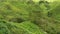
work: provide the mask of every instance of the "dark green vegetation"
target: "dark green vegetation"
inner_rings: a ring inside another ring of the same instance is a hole
[[[36,3],[34,1],[30,0],[31,1],[23,0],[12,0],[14,1],[10,0],[0,0],[0,34],[60,34],[60,2],[59,1],[51,2],[44,1],[40,1]]]

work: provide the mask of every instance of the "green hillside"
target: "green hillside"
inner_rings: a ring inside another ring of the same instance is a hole
[[[30,0],[0,0],[0,34],[60,34],[60,1],[52,1],[54,2],[44,1],[45,0],[37,2]]]

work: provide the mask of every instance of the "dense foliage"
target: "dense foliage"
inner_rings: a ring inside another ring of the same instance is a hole
[[[52,2],[44,1],[35,2],[31,0],[0,0],[0,34],[60,34],[60,1],[56,1]]]

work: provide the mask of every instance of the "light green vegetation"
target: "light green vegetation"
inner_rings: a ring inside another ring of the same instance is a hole
[[[0,34],[60,34],[60,1],[57,0],[57,1],[49,2],[49,1],[45,1],[43,0],[43,1],[38,1],[36,0],[36,1],[32,1],[32,0],[30,0],[28,1],[28,0],[14,0],[12,1],[12,0],[0,0]],[[51,1],[51,0],[50,1]]]

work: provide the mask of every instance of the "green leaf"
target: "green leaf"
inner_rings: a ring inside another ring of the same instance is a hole
[[[29,21],[24,22],[20,23],[14,23],[2,21],[0,21],[0,34],[45,34],[44,31],[40,30],[40,28],[36,25],[32,23]]]
[[[38,26],[34,24],[29,21],[27,21],[20,24],[16,23],[13,25],[17,25],[16,26],[21,28],[28,32],[30,34],[44,34],[44,32],[40,30]],[[24,32],[23,31],[23,33],[24,33]]]

